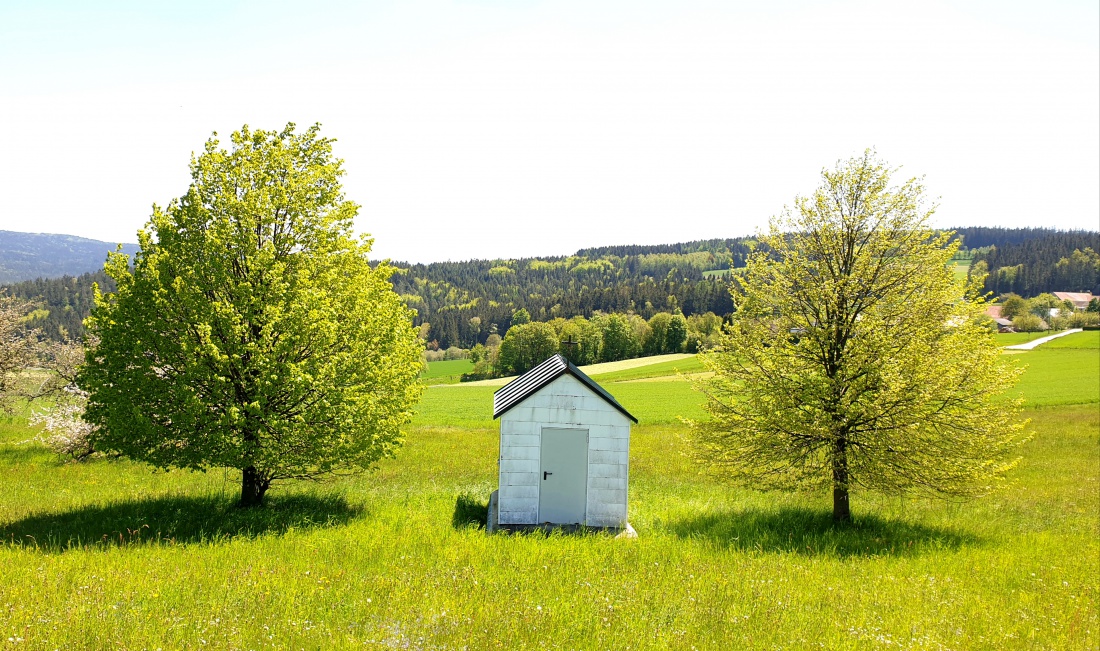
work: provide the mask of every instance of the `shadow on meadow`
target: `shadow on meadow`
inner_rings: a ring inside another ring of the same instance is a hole
[[[899,520],[885,519],[872,515],[854,516],[853,522],[846,524],[833,523],[831,512],[796,508],[776,510],[723,511],[668,521],[662,527],[680,537],[705,540],[737,549],[795,553],[811,556],[851,557],[856,556],[912,556],[939,550],[953,550],[965,545],[980,543],[980,538],[970,533]]]
[[[209,543],[244,537],[250,538],[266,534],[282,534],[294,529],[342,526],[361,513],[361,509],[351,506],[340,496],[289,495],[268,497],[263,508],[237,509],[235,499],[221,496],[177,496],[85,506],[58,513],[40,513],[0,526],[0,538],[8,544],[54,553],[93,546],[120,547],[149,544],[180,544]]]
[[[479,528],[485,528],[488,517],[488,501],[480,498],[473,493],[463,492],[457,496],[452,518],[452,525],[456,530],[472,526]]]
[[[41,447],[29,445],[8,445],[4,446],[0,446],[0,466],[14,466],[18,464],[24,464],[33,462],[47,456],[57,456],[45,451]]]

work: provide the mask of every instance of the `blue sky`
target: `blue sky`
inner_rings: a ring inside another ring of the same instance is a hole
[[[0,2],[0,115],[6,129],[0,167],[0,229],[67,233],[114,241],[134,241],[154,202],[163,204],[187,190],[187,161],[212,132],[320,122],[346,163],[346,195],[363,206],[356,226],[374,236],[378,256],[410,261],[567,254],[585,245],[668,242],[750,234],[799,195],[813,191],[821,169],[870,147],[901,170],[899,176],[921,175],[938,203],[937,224],[1100,228],[1100,6],[1095,2],[846,2],[468,2],[278,3]]]

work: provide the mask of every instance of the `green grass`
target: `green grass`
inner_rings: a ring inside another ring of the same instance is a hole
[[[492,415],[493,393],[500,387],[486,386],[470,386],[462,384],[456,385],[427,387],[413,421],[413,426],[428,427],[445,427],[490,428],[494,426]]]
[[[0,640],[13,648],[174,648],[689,649],[757,648],[1096,649],[1100,632],[1100,397],[1074,386],[1100,386],[1100,372],[1092,349],[1039,350],[1007,358],[1029,363],[1022,383],[1034,432],[1007,487],[985,498],[962,503],[854,492],[854,526],[837,528],[829,519],[829,496],[738,490],[700,472],[686,454],[685,432],[676,417],[699,415],[699,397],[682,381],[615,382],[607,387],[640,421],[631,439],[630,519],[641,537],[618,541],[605,535],[487,536],[475,524],[496,481],[497,429],[490,416],[493,387],[442,386],[429,388],[404,449],[372,474],[320,484],[288,484],[273,489],[266,509],[243,511],[233,508],[239,477],[232,473],[157,472],[121,459],[68,464],[28,440],[33,434],[19,417],[0,421],[0,565]],[[1061,391],[1085,404],[1059,404]]]
[[[439,384],[456,383],[460,381],[460,376],[473,370],[473,362],[467,359],[461,360],[448,360],[432,362],[428,362],[428,369],[421,374],[421,378],[427,385]]]
[[[1062,336],[1040,345],[1043,348],[1100,348],[1100,330],[1095,331],[1086,331]],[[999,333],[995,335],[998,345],[1005,346],[1021,344],[1056,334],[1060,331],[1037,332]]]
[[[1026,370],[1012,394],[1025,396],[1027,406],[1044,406],[1092,403],[1100,402],[1100,355],[1088,350],[1065,348],[1047,348],[1047,343],[1035,349],[1015,355],[1004,355],[1006,362],[1024,365]]]
[[[1049,349],[1075,349],[1100,350],[1100,330],[1094,330],[1092,331],[1085,331],[1063,336],[1041,345],[1042,348]],[[1100,364],[1100,356],[1095,356],[1091,358]]]
[[[1020,344],[1025,343],[1047,336],[1054,333],[1046,332],[1015,332],[1013,333],[999,333],[995,335],[998,345],[1005,346]]]

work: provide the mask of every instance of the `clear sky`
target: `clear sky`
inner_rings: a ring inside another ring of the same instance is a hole
[[[356,227],[375,236],[375,255],[408,261],[562,255],[590,245],[660,243],[751,234],[798,195],[813,192],[822,169],[872,146],[905,177],[923,174],[931,196],[939,197],[938,224],[1100,229],[1100,4],[1094,0],[951,2],[693,2],[530,2],[495,0],[420,2],[25,2],[0,0],[0,229],[60,233],[133,243],[151,208],[186,192],[189,158],[214,131],[227,135],[242,124],[269,129],[320,122],[346,164],[345,194],[363,206]]]

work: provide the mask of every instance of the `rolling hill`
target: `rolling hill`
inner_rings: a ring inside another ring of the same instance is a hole
[[[0,285],[41,278],[58,278],[64,276],[77,276],[102,269],[108,252],[115,250],[117,244],[68,235],[37,233],[28,233],[0,230]],[[132,255],[138,248],[136,244],[123,244],[123,251]]]

